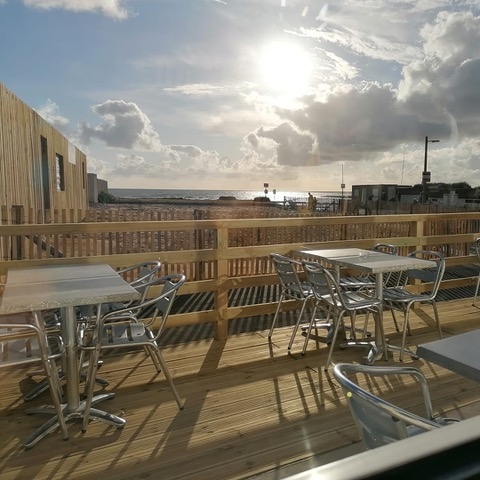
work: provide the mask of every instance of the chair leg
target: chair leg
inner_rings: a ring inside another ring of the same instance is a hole
[[[273,331],[275,327],[280,310],[284,297],[283,290],[282,292],[279,299],[276,310],[270,329],[268,336],[269,340],[272,337]]]
[[[350,315],[350,340],[356,341],[357,339],[355,324],[356,322],[356,311],[351,311],[349,317]]]
[[[333,354],[333,349],[335,346],[336,341],[340,324],[344,325],[343,324],[343,317],[344,311],[340,313],[335,320],[334,325],[334,331],[331,344],[324,369],[326,371],[328,371],[329,366],[331,362],[332,352]]]
[[[160,351],[160,349],[152,347],[151,352],[152,356],[155,356],[156,360],[155,365],[157,361],[160,366],[161,370],[157,368],[157,372],[162,370],[173,393],[178,406],[180,410],[183,410],[184,405],[175,386],[172,378]]]
[[[408,329],[409,316],[409,312],[410,308],[409,307],[405,310],[404,315],[404,320],[402,336],[402,340],[400,350],[400,354],[399,359],[402,363],[403,359],[403,356],[405,348],[407,331]]]
[[[378,323],[378,330],[381,338],[376,340],[371,346],[367,354],[366,361],[367,364],[373,364],[376,359],[378,355],[378,344],[382,345],[384,350],[383,351],[384,359],[388,361],[388,348],[386,342],[383,322],[382,317],[379,310],[375,309],[373,312],[374,322],[377,326]]]
[[[480,285],[480,272],[477,279],[477,282],[474,296],[472,305],[475,306],[476,306],[476,300],[477,298]]]
[[[302,355],[305,355],[308,342],[311,332],[313,324],[314,323],[317,309],[317,305],[314,305],[311,316],[310,321],[308,325],[308,327],[306,331],[306,337],[304,343],[304,345],[302,351]],[[292,337],[290,341],[292,342]]]
[[[300,324],[303,316],[304,311],[306,307],[307,302],[309,298],[308,297],[303,301],[302,306],[295,325],[293,330],[291,336],[288,347],[288,351],[290,351],[292,346]]]
[[[400,330],[398,322],[396,316],[395,310],[393,308],[391,309],[392,317],[393,321],[397,332],[400,332]]]
[[[432,305],[434,312],[434,314],[438,330],[440,339],[443,338],[443,333],[441,329],[440,321],[437,306],[435,300],[433,300]]]
[[[330,333],[333,326],[330,321],[330,314],[331,313],[327,312],[327,316],[324,322],[320,323],[316,322],[315,318],[316,310],[315,306],[312,314],[310,323],[306,332],[306,335],[302,351],[302,355],[305,355],[312,328],[315,326],[315,331],[319,328],[323,328],[327,329],[326,344],[330,343],[331,339],[329,339]]]
[[[369,319],[369,315],[370,313],[368,310],[365,315],[365,319],[363,328],[362,333],[362,335],[364,339],[367,337],[367,331]]]

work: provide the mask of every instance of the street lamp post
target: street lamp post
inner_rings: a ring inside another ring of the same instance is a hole
[[[427,184],[431,181],[431,177],[430,173],[427,169],[428,144],[429,143],[436,143],[441,140],[435,139],[428,139],[428,135],[425,138],[425,146],[424,167],[422,175],[422,203],[426,203],[428,198],[427,193]]]

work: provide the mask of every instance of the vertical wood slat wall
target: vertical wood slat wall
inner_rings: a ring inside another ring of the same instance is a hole
[[[9,208],[14,205],[23,205],[41,211],[45,209],[42,182],[41,135],[47,139],[50,201],[50,209],[86,209],[88,205],[86,173],[86,155],[77,148],[74,148],[74,158],[69,158],[69,143],[67,139],[36,112],[0,83],[0,204],[5,205]],[[64,157],[64,171],[65,191],[57,191],[56,172],[56,153]]]

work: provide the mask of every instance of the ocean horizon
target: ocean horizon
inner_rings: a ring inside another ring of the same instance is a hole
[[[342,191],[290,191],[276,190],[275,193],[269,188],[267,194],[262,190],[222,190],[170,189],[151,189],[129,188],[109,188],[109,193],[116,197],[132,199],[158,198],[196,200],[216,200],[222,197],[234,197],[238,200],[252,200],[257,197],[267,196],[271,201],[282,201],[285,197],[288,199],[303,199],[307,198],[309,193],[318,198],[330,197],[337,198],[342,198]],[[344,192],[344,196],[348,196]]]

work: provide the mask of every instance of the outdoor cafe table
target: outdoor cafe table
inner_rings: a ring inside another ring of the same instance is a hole
[[[465,333],[419,345],[417,351],[419,357],[429,361],[472,380],[480,382],[480,357],[479,353],[480,341],[480,330],[477,330]]]
[[[343,267],[353,268],[369,274],[375,274],[375,297],[379,299],[383,302],[383,274],[385,273],[406,271],[412,269],[421,269],[435,267],[435,262],[428,260],[389,254],[384,252],[368,250],[356,248],[340,248],[338,249],[303,250],[295,252],[303,257],[326,262],[334,266],[337,273],[337,278],[340,278],[340,268]],[[375,342],[368,342],[374,357],[372,361],[383,353],[385,360],[388,360],[388,350],[398,350],[398,347],[390,345],[385,341],[383,333],[383,309],[381,303],[380,310],[380,322],[375,322]],[[370,359],[371,354],[366,358]]]
[[[22,312],[47,310],[60,308],[62,312],[61,319],[61,332],[66,351],[65,373],[66,377],[66,404],[64,408],[65,420],[83,417],[85,403],[80,401],[78,355],[76,337],[77,318],[76,307],[132,300],[139,298],[139,293],[126,282],[113,268],[106,264],[90,265],[69,265],[42,266],[26,268],[13,268],[8,270],[6,283],[0,305],[0,314],[9,314]],[[53,407],[45,407],[35,411],[45,413],[51,413],[55,415],[32,435],[41,438],[54,429],[58,423]],[[126,420],[98,409],[92,409],[91,416],[117,426],[123,426]],[[95,396],[95,403],[113,397],[113,392]]]

